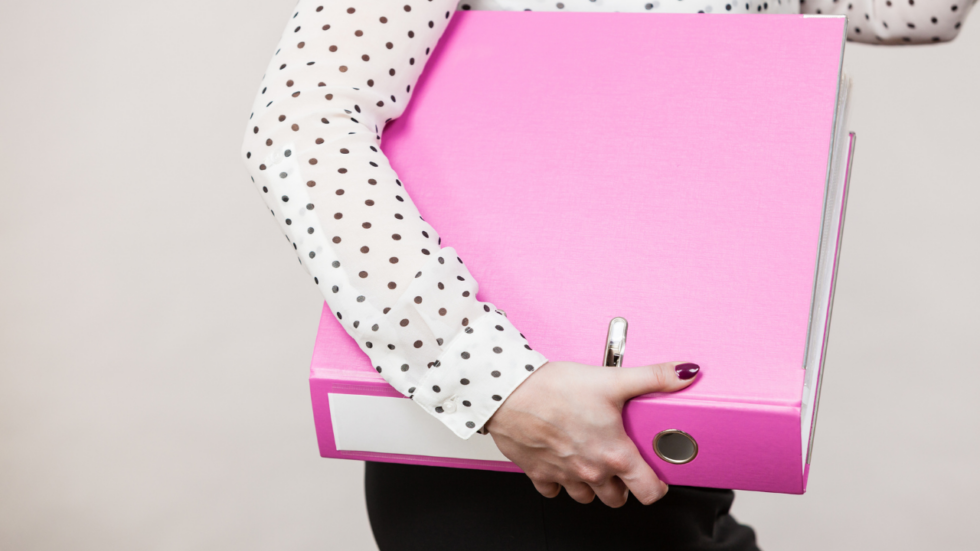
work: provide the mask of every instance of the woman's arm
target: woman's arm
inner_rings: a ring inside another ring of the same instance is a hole
[[[848,16],[848,40],[876,44],[919,44],[951,41],[957,36],[963,22],[976,0],[801,0],[801,12],[809,14],[835,14]]]
[[[555,496],[562,485],[578,501],[589,502],[597,495],[610,506],[624,505],[628,488],[645,504],[658,500],[667,490],[624,431],[620,412],[626,400],[641,393],[678,391],[692,382],[699,369],[691,364],[663,364],[626,369],[547,362],[493,306],[476,300],[477,284],[452,248],[442,248],[438,234],[421,217],[379,147],[383,125],[403,112],[424,65],[453,14],[456,0],[300,0],[262,82],[241,150],[252,177],[299,258],[339,320],[388,382],[465,439],[486,423],[500,450],[526,472],[543,495]]]
[[[358,343],[377,370],[394,388],[409,397],[464,439],[480,428],[523,380],[547,361],[493,305],[476,300],[478,285],[452,247],[442,248],[439,233],[424,221],[379,146],[385,124],[403,113],[417,80],[456,8],[457,0],[299,0],[260,86],[241,151],[251,176],[296,253],[343,327]]]

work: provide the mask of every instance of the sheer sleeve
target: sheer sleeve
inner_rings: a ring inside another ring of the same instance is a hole
[[[412,95],[414,85],[456,9],[457,0],[300,0],[286,27],[258,91],[241,150],[249,173],[299,258],[340,323],[370,359],[375,368],[393,387],[443,422],[457,435],[467,439],[486,422],[508,395],[546,360],[494,306],[477,300],[478,285],[453,247],[442,248],[440,234],[421,217],[406,190],[411,185],[425,186],[425,182],[401,182],[379,146],[385,124],[402,114]]]
[[[919,44],[951,41],[957,36],[963,23],[976,0],[801,0],[801,12],[809,14],[831,14],[848,16],[848,39],[852,41],[879,44]]]

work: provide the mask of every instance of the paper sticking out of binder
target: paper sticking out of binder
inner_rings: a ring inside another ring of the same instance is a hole
[[[653,469],[669,484],[795,493],[806,489],[840,247],[854,137],[845,132],[848,84],[841,72],[846,31],[845,17],[460,11],[434,51],[406,113],[387,127],[382,146],[424,216],[461,255],[480,286],[480,299],[501,306],[534,347],[550,359],[595,364],[606,333],[605,364],[635,366],[668,361],[693,361],[702,367],[697,382],[679,393],[642,395],[625,404],[623,425]],[[384,381],[328,310],[324,309],[313,356],[310,384],[320,454],[328,457],[517,471],[486,436],[462,440]],[[616,316],[629,321],[629,354],[624,356],[626,325],[608,327]]]

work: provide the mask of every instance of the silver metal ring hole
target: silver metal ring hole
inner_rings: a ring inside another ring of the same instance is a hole
[[[653,444],[653,449],[659,458],[671,464],[685,464],[695,459],[698,453],[698,445],[695,439],[685,432],[677,429],[668,429],[659,433],[655,438]]]

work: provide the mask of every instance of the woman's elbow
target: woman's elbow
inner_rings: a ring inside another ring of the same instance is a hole
[[[848,41],[882,45],[914,45],[933,44],[953,41],[959,34],[966,17],[972,6],[973,0],[965,0],[965,6],[954,4],[946,12],[946,6],[941,10],[922,11],[914,13],[907,10],[900,10],[874,13],[872,9],[862,17],[849,17]]]

